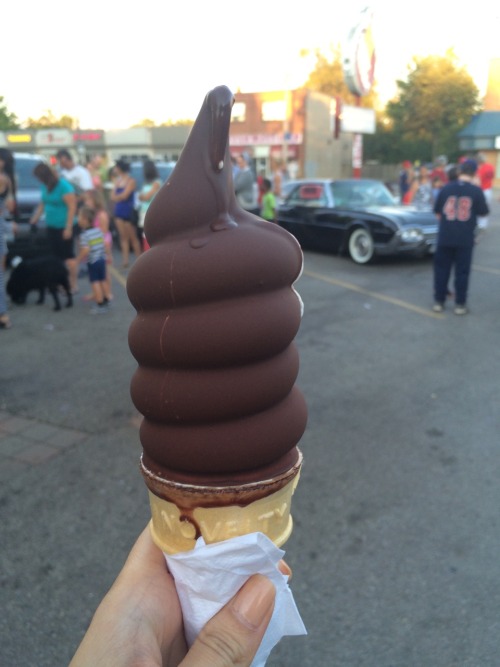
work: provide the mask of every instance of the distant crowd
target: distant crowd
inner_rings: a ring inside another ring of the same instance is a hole
[[[128,160],[120,159],[109,169],[100,155],[93,156],[85,166],[76,162],[68,150],[60,149],[49,163],[40,160],[33,172],[40,184],[41,200],[30,219],[33,230],[44,218],[50,254],[67,267],[70,295],[78,293],[78,278],[88,274],[91,290],[83,299],[92,302],[90,310],[91,314],[105,314],[112,305],[110,270],[113,261],[113,246],[112,227],[116,231],[121,253],[121,265],[124,270],[128,267],[131,252],[137,257],[149,247],[144,231],[144,220],[149,206],[162,184],[156,164],[152,159],[143,162],[143,184],[139,189]],[[240,207],[275,223],[277,202],[283,195],[283,187],[288,178],[288,173],[279,160],[275,162],[272,174],[268,178],[262,171],[256,179],[248,155],[242,153],[233,157],[233,174],[235,195]],[[11,324],[7,311],[5,284],[6,236],[6,217],[15,214],[16,203],[14,155],[5,148],[0,155],[0,328],[10,328]],[[22,285],[15,292],[23,293]],[[18,231],[14,222],[14,237]]]
[[[477,167],[473,182],[483,190],[487,203],[491,203],[493,183],[495,175],[495,170],[493,165],[489,163],[483,154],[472,156],[464,156],[455,164],[449,164],[445,156],[438,157],[434,163],[426,164],[419,161],[414,162],[406,161],[402,163],[399,178],[399,193],[402,204],[411,204],[420,209],[433,210],[434,204],[440,191],[444,185],[458,178],[460,164],[468,160],[472,160],[476,163]]]
[[[130,174],[130,163],[120,159],[106,175],[102,156],[94,156],[86,166],[78,164],[67,150],[60,150],[56,155],[56,161],[53,165],[40,160],[33,172],[40,183],[41,201],[34,211],[29,222],[34,230],[44,216],[49,253],[53,259],[66,267],[69,294],[78,293],[78,276],[88,274],[91,290],[83,299],[92,302],[90,314],[102,314],[107,313],[112,303],[110,268],[113,261],[111,225],[112,221],[119,237],[123,268],[127,267],[131,250],[138,257],[147,246],[143,231],[145,214],[150,203],[162,184],[155,163],[151,160],[145,161],[143,167],[144,183],[139,191],[135,181]],[[46,267],[30,267],[39,271],[38,275],[29,275],[29,284],[20,285],[21,273],[15,266],[5,287],[6,229],[6,218],[9,214],[15,216],[16,200],[14,155],[5,148],[0,154],[0,328],[10,328],[11,324],[7,311],[6,291],[20,303],[26,298],[26,291],[39,288],[41,300],[45,289],[55,293],[51,276],[59,275],[56,266]],[[27,281],[26,271],[29,263],[24,263],[22,281]],[[103,185],[110,178],[111,187],[108,192]],[[13,225],[14,239],[18,231],[15,221]],[[64,283],[58,287],[67,289]],[[69,298],[68,307],[73,302]]]

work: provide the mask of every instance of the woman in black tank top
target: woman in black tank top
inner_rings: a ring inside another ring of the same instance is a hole
[[[5,289],[5,274],[7,249],[6,244],[6,217],[7,213],[13,213],[15,208],[15,190],[14,167],[14,159],[12,153],[8,150],[4,148],[0,148],[0,329],[7,329],[11,327],[10,319],[7,313],[7,307]]]

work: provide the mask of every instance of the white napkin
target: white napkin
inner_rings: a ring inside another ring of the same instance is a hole
[[[265,575],[272,581],[276,589],[276,598],[274,611],[269,625],[251,667],[263,667],[272,649],[284,635],[303,635],[307,633],[294,601],[292,593],[287,583],[288,578],[279,571],[277,565],[285,552],[276,547],[272,541],[262,533],[252,533],[220,542],[206,545],[202,537],[198,539],[193,550],[173,555],[165,555],[168,567],[174,579],[183,614],[186,639],[190,647],[202,628],[236,593],[251,575],[258,573]]]

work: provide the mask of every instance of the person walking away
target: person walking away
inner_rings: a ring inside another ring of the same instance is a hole
[[[114,220],[119,236],[122,255],[122,268],[127,269],[129,262],[129,255],[131,246],[136,258],[141,254],[141,249],[135,225],[132,223],[134,213],[135,201],[136,181],[130,174],[130,165],[124,160],[120,159],[116,163],[113,170],[114,177],[113,182],[113,190],[111,194],[111,201],[114,202]]]
[[[257,203],[256,186],[252,172],[245,156],[241,154],[237,156],[238,171],[234,179],[234,187],[237,201],[242,208],[254,214],[258,215],[260,211]]]
[[[88,268],[88,274],[96,304],[90,310],[90,314],[102,314],[107,312],[110,300],[110,295],[106,278],[106,252],[104,234],[100,228],[94,226],[95,213],[93,209],[86,206],[80,208],[78,215],[78,224],[81,230],[80,239],[80,251],[78,257],[78,262],[86,261]]]
[[[144,223],[146,214],[150,204],[156,194],[159,190],[162,184],[156,165],[153,160],[146,160],[143,165],[144,183],[138,196],[139,202],[139,217],[138,224],[140,240],[143,250],[149,249],[149,245],[144,234]]]
[[[458,179],[445,185],[440,192],[434,206],[434,211],[439,221],[438,239],[434,261],[434,312],[442,312],[447,294],[447,287],[452,268],[454,268],[455,300],[455,315],[467,315],[467,296],[471,264],[478,216],[488,215],[489,209],[483,191],[471,182],[477,170],[477,163],[469,158],[460,165]]]
[[[274,194],[272,191],[272,185],[269,179],[265,178],[263,181],[263,192],[261,210],[261,217],[265,220],[269,222],[275,222],[276,218],[276,199]]]
[[[30,225],[36,225],[45,211],[47,238],[52,254],[64,261],[68,269],[69,274],[70,288],[73,293],[77,292],[77,265],[74,249],[73,224],[76,215],[77,203],[76,195],[73,187],[67,180],[59,176],[46,162],[39,162],[33,172],[41,184],[41,201],[30,218]]]
[[[477,176],[479,181],[479,185],[483,191],[488,207],[491,207],[493,182],[495,175],[495,170],[492,164],[488,163],[484,155],[479,153],[478,160],[478,165]],[[480,230],[486,230],[489,223],[489,216],[478,218],[478,226]]]
[[[110,302],[112,299],[111,274],[109,269],[113,264],[113,253],[112,255],[113,240],[110,228],[110,220],[106,207],[103,194],[99,190],[94,190],[86,193],[84,197],[84,205],[90,208],[94,211],[94,217],[93,226],[99,228],[103,233],[106,252],[106,281],[108,288]],[[90,296],[84,297],[87,301],[94,298],[93,292]]]
[[[0,329],[9,329],[12,325],[7,310],[7,301],[5,289],[5,278],[7,247],[6,241],[7,231],[7,223],[6,218],[8,214],[13,214],[15,210],[15,187],[14,164],[14,158],[12,154],[8,149],[0,148]],[[13,223],[13,230],[16,231],[15,223]]]

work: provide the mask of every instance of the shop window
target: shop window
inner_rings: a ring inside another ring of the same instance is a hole
[[[235,102],[232,109],[232,114],[231,118],[232,122],[244,122],[246,118],[246,104],[243,102]]]
[[[279,100],[277,101],[266,101],[262,103],[262,107],[261,116],[263,121],[286,121],[286,104],[285,100]]]

